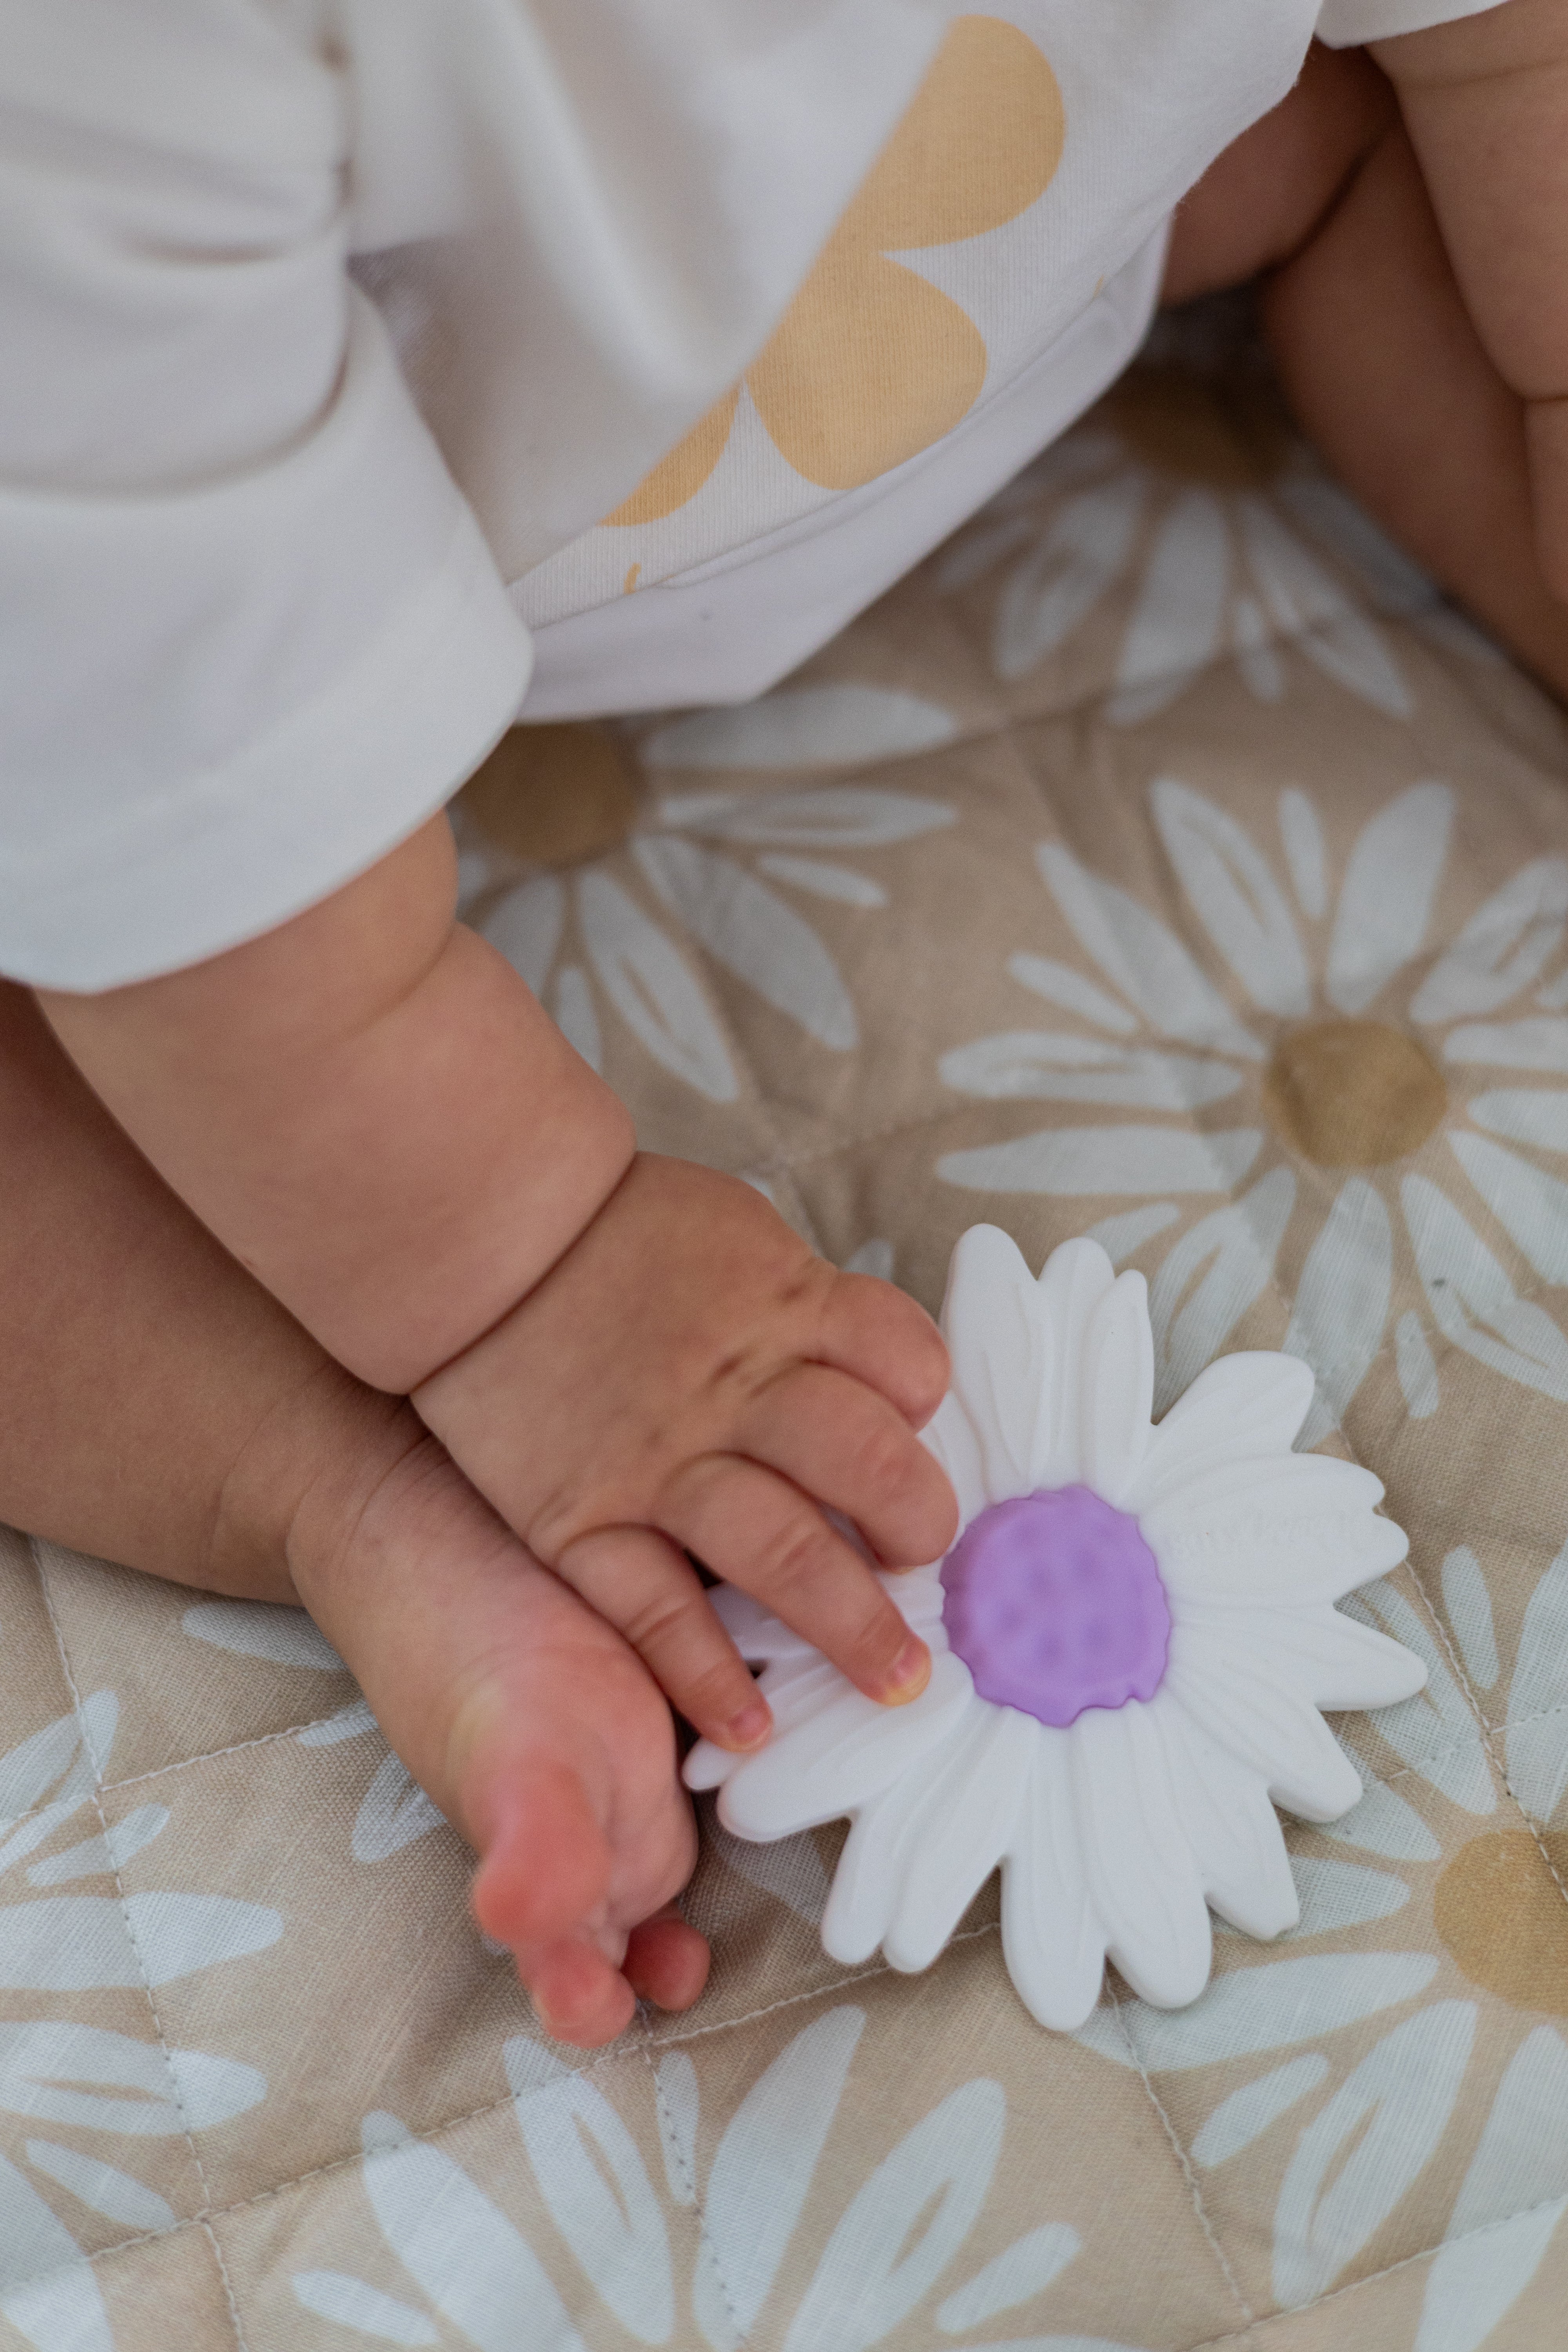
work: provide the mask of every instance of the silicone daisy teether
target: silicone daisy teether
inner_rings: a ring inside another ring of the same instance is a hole
[[[1273,1801],[1309,1821],[1336,1820],[1360,1800],[1363,1785],[1317,1711],[1382,1706],[1411,1696],[1426,1675],[1409,1651],[1336,1612],[1333,1601],[1405,1558],[1406,1537],[1378,1511],[1381,1482],[1345,1461],[1290,1451],[1314,1393],[1308,1366],[1283,1353],[1238,1353],[1211,1363],[1157,1425],[1151,1424],[1154,1351],[1142,1276],[1114,1273],[1098,1244],[1077,1239],[1054,1252],[1037,1283],[1007,1235],[981,1224],[955,1248],[942,1317],[953,1381],[924,1439],[956,1487],[962,1530],[945,1560],[882,1581],[934,1654],[929,1688],[905,1708],[883,1709],[748,1597],[723,1587],[712,1597],[774,1709],[775,1735],[764,1750],[742,1759],[700,1741],[685,1766],[692,1789],[720,1788],[720,1819],[737,1836],[768,1842],[846,1815],[852,1821],[822,1925],[825,1948],[840,1962],[861,1962],[881,1946],[894,1968],[916,1971],[936,1958],[981,1883],[1001,1864],[1003,1948],[1017,1992],[1042,2025],[1075,2030],[1097,2003],[1108,1955],[1137,1994],[1163,2008],[1186,2005],[1205,1989],[1211,1964],[1210,1907],[1247,1934],[1270,1938],[1299,1920],[1299,1904]]]

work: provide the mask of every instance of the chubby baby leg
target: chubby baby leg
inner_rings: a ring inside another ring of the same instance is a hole
[[[688,2006],[706,1979],[707,1946],[668,1909],[695,1857],[694,1825],[678,1780],[671,1714],[627,1644],[531,1558],[466,1483],[407,1405],[353,1381],[228,1256],[156,1178],[79,1078],[23,990],[0,982],[0,1162],[6,1170],[6,1214],[0,1225],[0,1518],[204,1590],[306,1605],[344,1656],[404,1760],[482,1856],[475,1905],[485,1928],[509,1945],[550,2029],[588,2045],[622,2030],[639,1994],[668,2008]]]
[[[1400,544],[1492,630],[1558,695],[1568,698],[1568,608],[1547,584],[1531,493],[1524,404],[1490,357],[1458,282],[1393,86],[1364,52],[1314,49],[1292,94],[1221,156],[1176,212],[1164,293],[1173,303],[1261,275],[1261,319],[1288,403],[1331,467]]]

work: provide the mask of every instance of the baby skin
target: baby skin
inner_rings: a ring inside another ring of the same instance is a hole
[[[681,2007],[701,1989],[706,1950],[669,1908],[693,1854],[666,1696],[700,1731],[734,1749],[766,1739],[769,1712],[708,1601],[693,1559],[763,1600],[880,1702],[918,1696],[930,1665],[868,1563],[824,1514],[842,1514],[891,1570],[939,1556],[955,1529],[954,1499],[916,1435],[946,1383],[942,1343],[923,1312],[887,1286],[834,1272],[734,1179],[637,1152],[625,1109],[567,1045],[506,961],[455,919],[455,863],[447,822],[437,818],[359,879],[275,931],[195,968],[94,998],[10,992],[0,1033],[0,1135],[16,1209],[0,1252],[0,1517],[194,1585],[305,1604],[352,1665],[398,1751],[479,1852],[478,1916],[511,1949],[551,2032],[592,2045],[622,2030],[635,1996]],[[1266,271],[1265,318],[1289,397],[1352,489],[1560,694],[1568,687],[1568,0],[1511,0],[1491,14],[1352,57],[1315,51],[1293,96],[1218,162],[1177,215],[1166,288],[1173,300]]]

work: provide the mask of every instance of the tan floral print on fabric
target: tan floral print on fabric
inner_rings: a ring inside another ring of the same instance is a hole
[[[970,15],[954,23],[910,109],[745,381],[772,440],[795,471],[818,487],[839,491],[859,487],[936,442],[961,421],[980,395],[988,368],[985,341],[963,308],[894,256],[961,241],[1003,226],[1039,198],[1056,173],[1066,136],[1060,89],[1047,59],[1023,32],[997,18]],[[724,452],[739,403],[739,387],[728,393],[605,521],[615,526],[647,524],[672,513],[701,489]]]

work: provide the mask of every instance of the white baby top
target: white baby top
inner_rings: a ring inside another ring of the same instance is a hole
[[[741,697],[767,686],[928,549],[1096,396],[1137,345],[1153,302],[1168,214],[1216,152],[1289,89],[1312,35],[1348,44],[1475,12],[1496,0],[1016,0],[972,15],[938,0],[0,0],[0,971],[37,984],[99,989],[188,963],[273,926],[366,866],[445,801],[517,710],[538,652],[530,717]]]

